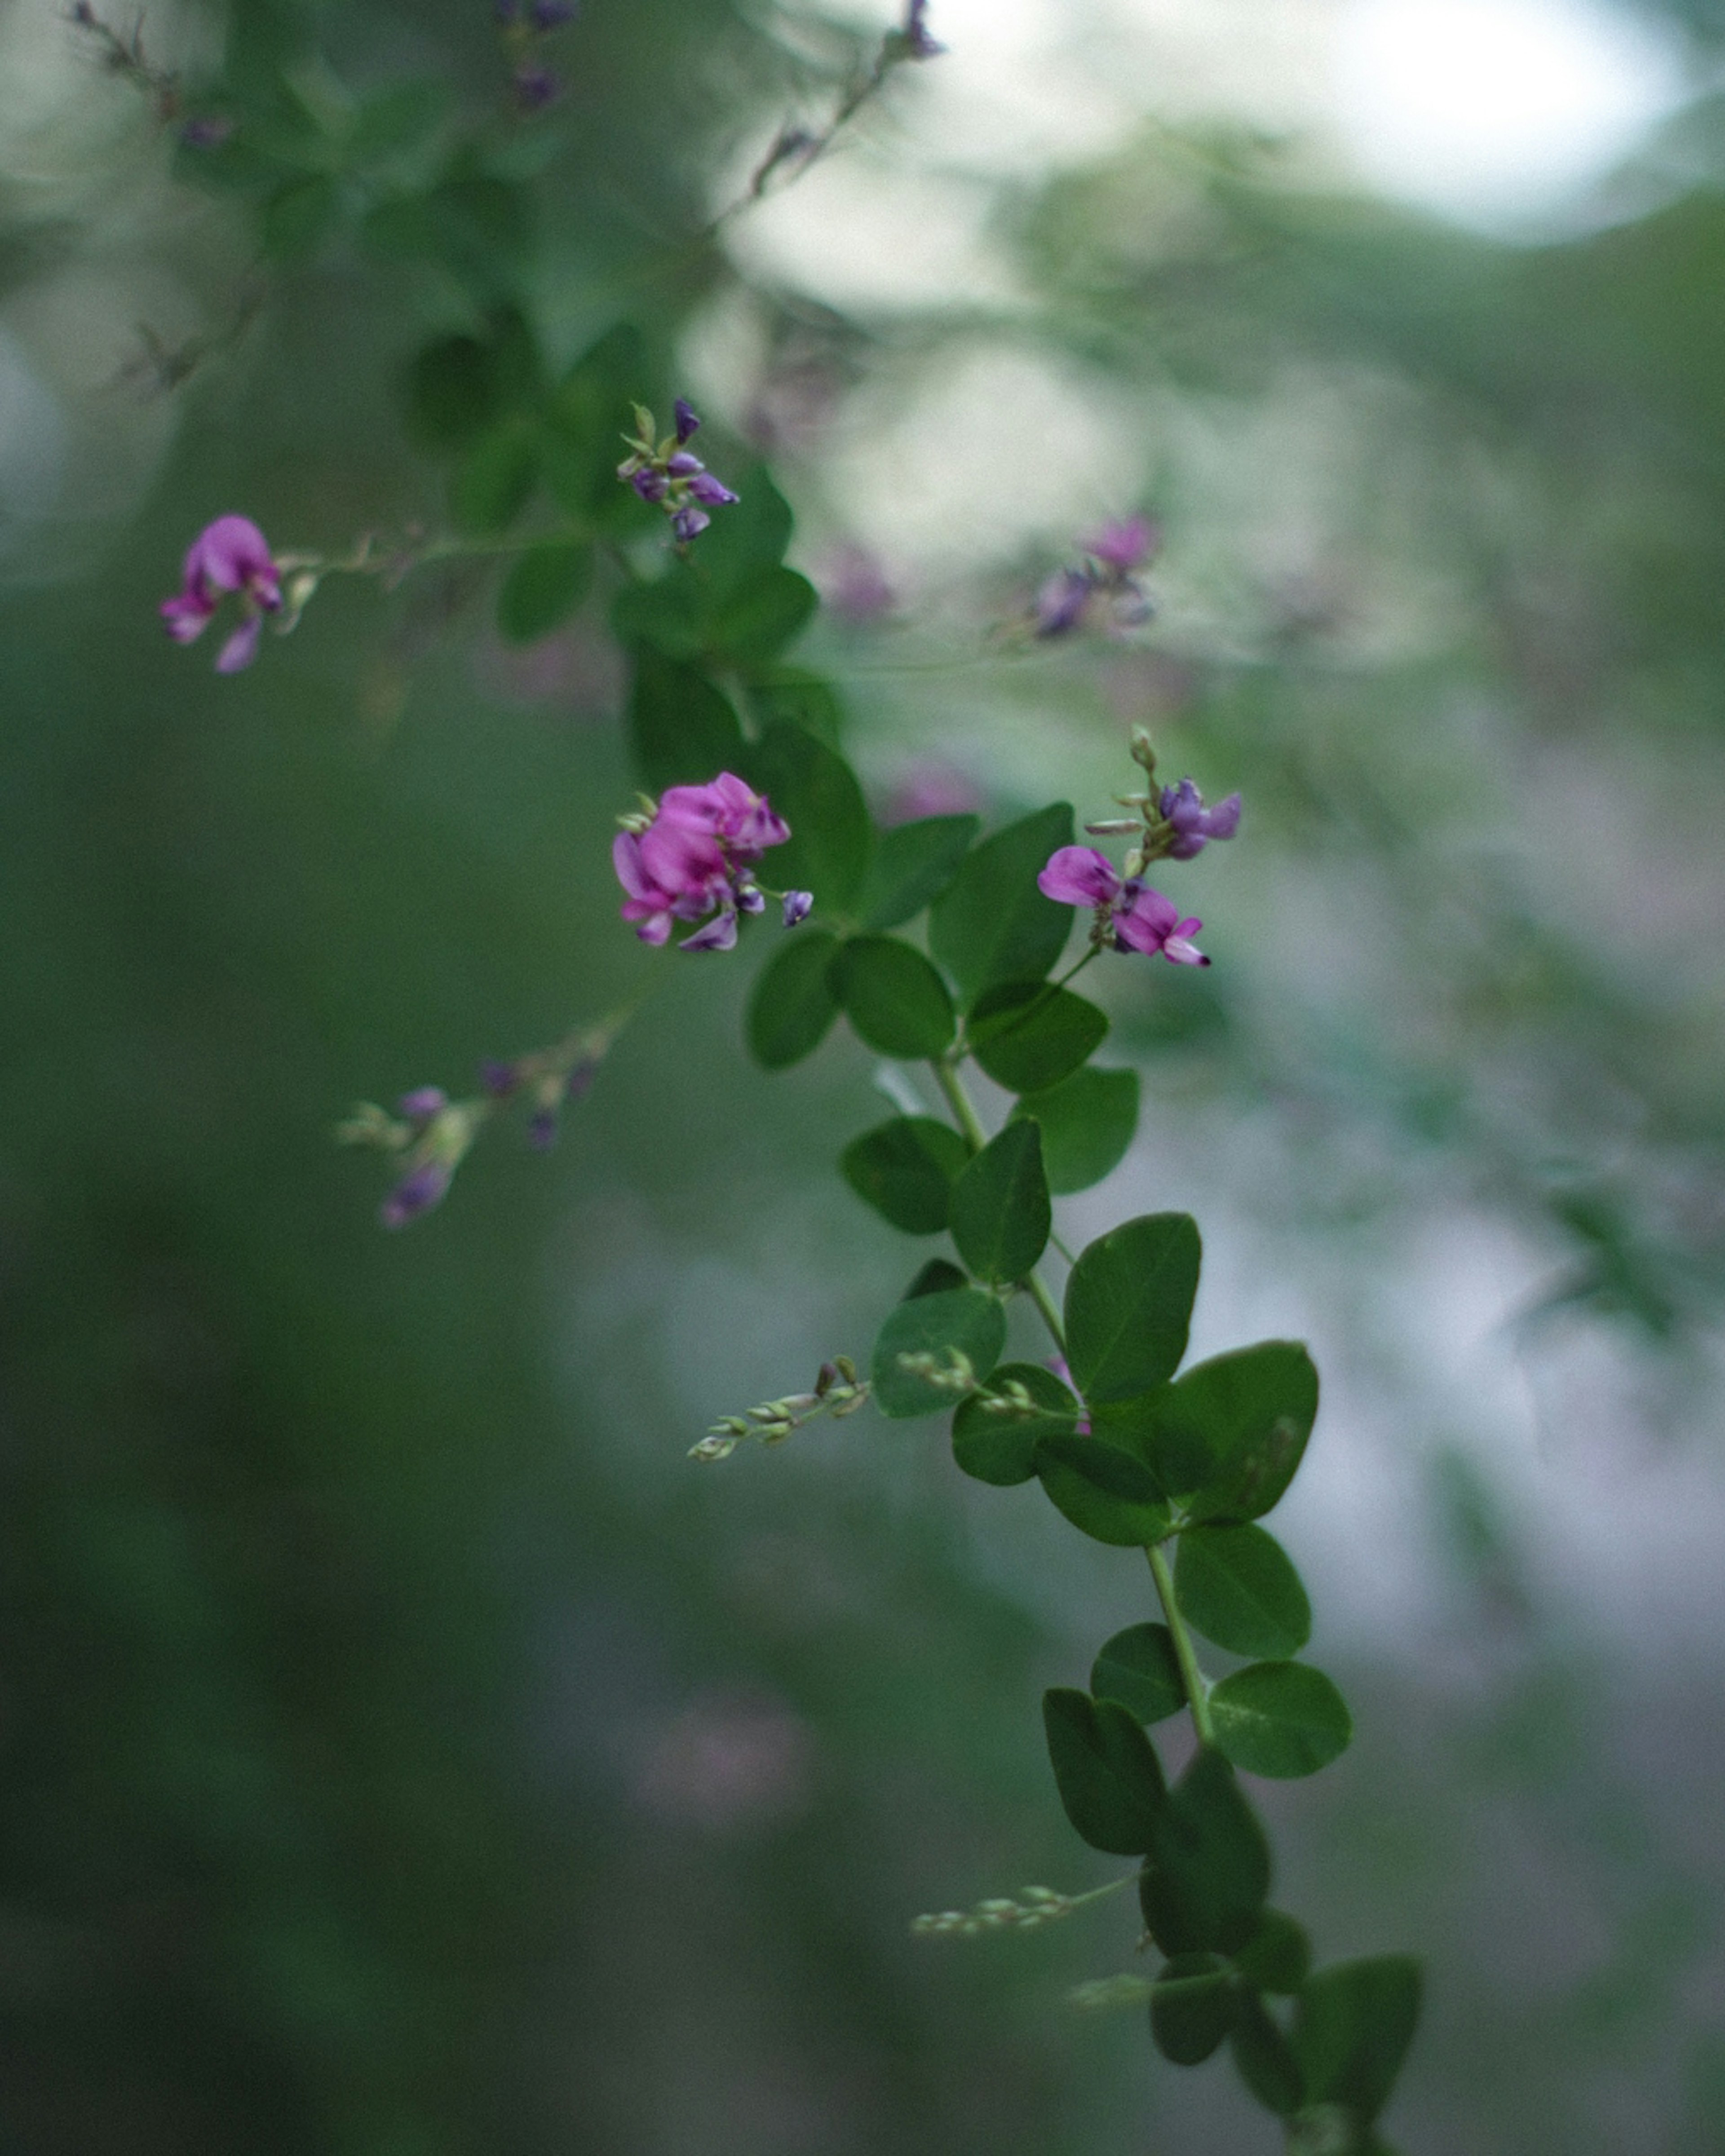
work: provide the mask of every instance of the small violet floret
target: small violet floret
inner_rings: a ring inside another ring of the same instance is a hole
[[[620,911],[644,942],[663,944],[678,921],[706,924],[681,941],[680,947],[691,950],[729,950],[736,946],[738,912],[759,912],[766,902],[750,871],[765,850],[789,839],[789,828],[765,798],[729,772],[704,785],[670,787],[644,816],[629,818],[614,844],[614,867],[628,897]]]
[[[1239,828],[1242,803],[1239,793],[1230,795],[1213,808],[1206,808],[1198,788],[1190,778],[1183,778],[1177,785],[1163,788],[1158,803],[1161,816],[1177,834],[1166,849],[1169,858],[1183,860],[1196,857],[1209,839],[1231,839]]]
[[[184,559],[182,591],[162,603],[160,611],[171,636],[181,644],[190,644],[203,633],[226,594],[239,595],[244,617],[223,645],[216,661],[216,671],[229,675],[248,667],[256,656],[264,613],[279,612],[283,604],[280,572],[264,534],[254,522],[236,514],[218,517],[197,536]]]
[[[1097,946],[1162,956],[1173,963],[1203,966],[1211,963],[1190,940],[1202,927],[1201,919],[1182,916],[1173,902],[1136,877],[1122,878],[1111,862],[1097,849],[1073,845],[1056,850],[1037,878],[1040,890],[1054,901],[1091,909],[1096,916],[1091,937]]]
[[[1109,522],[1080,543],[1083,565],[1055,572],[1040,588],[1033,610],[1032,631],[1040,639],[1062,636],[1082,626],[1099,603],[1105,606],[1110,624],[1117,629],[1139,626],[1152,617],[1152,603],[1137,579],[1137,572],[1153,557],[1159,544],[1159,531],[1149,517],[1138,515]]]
[[[644,501],[663,507],[678,544],[688,545],[711,524],[708,509],[735,504],[740,497],[711,473],[687,445],[702,423],[685,398],[678,398],[674,403],[674,435],[656,440],[654,416],[642,407],[635,408],[636,434],[625,438],[631,454],[618,466],[618,478],[630,485]]]

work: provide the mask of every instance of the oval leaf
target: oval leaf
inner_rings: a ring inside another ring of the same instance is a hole
[[[1079,1069],[1057,1086],[1025,1095],[1014,1108],[1014,1118],[1034,1116],[1042,1128],[1045,1168],[1051,1192],[1061,1195],[1084,1190],[1103,1180],[1122,1158],[1137,1130],[1141,1085],[1137,1071]]]
[[[1259,1999],[1249,1992],[1241,1996],[1230,2043],[1235,2066],[1248,2090],[1266,2108],[1283,2117],[1299,2109],[1305,2101],[1305,2082],[1287,2038]]]
[[[1383,1957],[1331,1965],[1309,1979],[1301,1991],[1290,2045],[1303,2075],[1308,2102],[1339,2104],[1368,2126],[1386,2102],[1417,2024],[1421,1984],[1420,1965],[1406,1957]]]
[[[529,549],[518,558],[504,582],[498,600],[498,624],[501,633],[511,642],[530,643],[550,633],[578,610],[591,584],[594,552],[588,542],[553,542]]]
[[[1170,1956],[1197,1952],[1235,1953],[1256,1933],[1269,1888],[1271,1868],[1268,1843],[1225,1758],[1217,1751],[1199,1751],[1158,1814],[1147,1866],[1140,1884],[1140,1899],[1147,1924],[1158,1944]]]
[[[1041,1164],[1040,1130],[1034,1122],[1009,1124],[967,1165],[952,1188],[949,1222],[960,1256],[974,1276],[1002,1286],[1022,1280],[1042,1255],[1052,1226],[1051,1207]]]
[[[918,914],[947,887],[967,851],[980,821],[973,814],[930,817],[890,829],[880,836],[860,904],[862,927],[876,932],[895,928]]]
[[[999,1301],[978,1288],[964,1288],[920,1296],[899,1302],[888,1317],[875,1342],[871,1373],[876,1404],[890,1417],[905,1419],[941,1412],[954,1406],[955,1393],[903,1367],[901,1357],[931,1354],[944,1362],[956,1353],[966,1358],[978,1381],[986,1378],[993,1369],[1005,1343],[1006,1319]]]
[[[538,449],[531,428],[523,421],[506,420],[490,428],[475,441],[457,468],[450,485],[451,514],[464,531],[482,535],[500,532],[515,520],[532,493],[539,470]]]
[[[922,1296],[970,1286],[968,1276],[961,1268],[944,1258],[932,1258],[919,1269],[901,1299],[907,1301]]]
[[[1140,1855],[1148,1849],[1165,1797],[1161,1770],[1144,1732],[1125,1711],[1110,1701],[1098,1702],[1076,1689],[1055,1688],[1044,1694],[1044,1721],[1049,1751],[1062,1803],[1075,1830],[1093,1847],[1115,1855]]]
[[[771,801],[790,827],[791,837],[771,855],[771,878],[776,888],[809,889],[824,911],[845,913],[850,907],[868,866],[874,833],[860,787],[845,759],[796,722],[781,719],[770,725],[760,742],[747,753],[743,773]]]
[[[827,932],[804,928],[793,932],[777,949],[757,976],[750,998],[746,1024],[747,1043],[755,1060],[769,1070],[787,1068],[809,1054],[819,1045],[838,1014],[839,1004],[828,983],[829,967],[839,947],[838,938]]]
[[[1295,1567],[1273,1537],[1260,1527],[1248,1526],[1193,1527],[1180,1537],[1175,1568],[1176,1591],[1181,1611],[1200,1634],[1230,1652],[1267,1661],[1284,1661],[1305,1645],[1311,1634],[1311,1605]]]
[[[818,610],[819,602],[814,587],[798,572],[779,565],[762,568],[739,585],[713,613],[707,635],[714,654],[732,665],[763,667],[794,640]]]
[[[1070,1432],[1081,1413],[1081,1404],[1056,1376],[1039,1364],[1015,1363],[1002,1366],[993,1373],[991,1389],[997,1394],[1009,1383],[1017,1382],[1029,1396],[1035,1411],[1015,1412],[990,1406],[975,1395],[961,1404],[953,1419],[952,1442],[955,1460],[963,1472],[996,1486],[1012,1486],[1029,1480],[1034,1472],[1034,1450],[1043,1437]]]
[[[1317,1414],[1318,1375],[1301,1343],[1271,1340],[1213,1358],[1185,1373],[1152,1404],[1150,1452],[1170,1493],[1183,1499],[1188,1513],[1198,1519],[1252,1519],[1269,1511],[1280,1501],[1299,1466]]]
[[[1023,1093],[1051,1087],[1076,1071],[1106,1036],[1110,1021],[1097,1007],[1069,990],[1039,982],[1012,982],[988,989],[978,998],[967,1026],[967,1036],[978,1064],[988,1075],[1012,1092]]]
[[[1296,1779],[1316,1773],[1340,1755],[1352,1740],[1353,1727],[1348,1710],[1333,1683],[1320,1671],[1301,1662],[1258,1661],[1225,1677],[1212,1690],[1209,1703],[1217,1746],[1239,1769],[1269,1779]]]
[[[953,1181],[969,1164],[968,1149],[961,1134],[932,1117],[899,1116],[855,1139],[840,1157],[840,1169],[853,1189],[893,1225],[910,1234],[936,1234],[947,1228]]]
[[[1120,1402],[1147,1393],[1171,1377],[1185,1350],[1202,1253],[1197,1227],[1188,1215],[1166,1214],[1137,1217],[1090,1245],[1081,1255],[1068,1281],[1065,1304],[1068,1359],[1078,1391],[1091,1402]]]
[[[1038,1447],[1035,1465],[1046,1496],[1070,1522],[1092,1538],[1115,1547],[1140,1548],[1161,1540],[1167,1533],[1170,1518],[1154,1477],[1138,1457],[1091,1435],[1045,1439]]]
[[[833,988],[857,1034],[866,1044],[889,1055],[904,1059],[927,1059],[941,1055],[955,1037],[956,1016],[947,988],[929,961],[908,943],[885,937],[870,936],[854,938],[839,947],[829,972]]]
[[[1013,824],[975,846],[930,914],[930,945],[935,957],[953,978],[967,1005],[997,981],[1041,978],[1060,957],[1071,928],[1073,910],[1046,899],[1035,880],[1051,854],[1071,840],[1072,819],[1070,806],[1060,803]]]
[[[1150,2004],[1151,2033],[1159,2051],[1173,2063],[1195,2066],[1211,2056],[1228,2035],[1236,2020],[1240,1988],[1230,1969],[1214,1954],[1183,1955],[1167,1963],[1153,1986]]]
[[[1090,1688],[1094,1697],[1114,1699],[1142,1723],[1152,1724],[1180,1712],[1187,1704],[1185,1688],[1170,1631],[1164,1624],[1143,1623],[1118,1632],[1104,1645],[1093,1665]]]
[[[654,793],[674,784],[704,784],[724,769],[735,770],[743,754],[744,742],[738,716],[725,695],[698,669],[667,658],[652,649],[638,645],[634,652],[634,667],[629,712],[629,734],[634,762],[643,783]]]
[[[1277,1910],[1266,1909],[1255,1935],[1235,1956],[1235,1966],[1244,1979],[1257,1990],[1290,1996],[1298,1992],[1309,1973],[1311,1959],[1310,1939],[1297,1921]]]

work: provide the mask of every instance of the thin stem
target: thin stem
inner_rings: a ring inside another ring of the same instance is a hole
[[[1025,1284],[1041,1315],[1063,1361],[1065,1356],[1065,1342],[1060,1313],[1046,1284],[1034,1269],[1026,1276]]]
[[[1199,1742],[1208,1748],[1214,1745],[1214,1731],[1209,1708],[1207,1686],[1198,1665],[1191,1636],[1176,1600],[1172,1571],[1161,1546],[1147,1547],[1146,1554],[1172,1638]]]

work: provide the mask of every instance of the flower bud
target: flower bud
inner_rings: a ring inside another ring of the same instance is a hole
[[[783,902],[783,922],[785,928],[792,928],[807,919],[814,906],[814,895],[808,891],[792,891],[785,893]]]

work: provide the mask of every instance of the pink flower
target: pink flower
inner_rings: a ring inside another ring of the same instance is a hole
[[[668,788],[645,819],[632,819],[614,843],[614,868],[628,896],[620,911],[644,942],[663,944],[678,921],[706,922],[680,947],[693,950],[729,950],[736,946],[737,911],[759,912],[766,902],[749,872],[766,849],[788,840],[790,829],[768,801],[733,774],[725,772],[705,785]]]
[[[256,656],[263,613],[279,611],[282,604],[280,573],[263,532],[243,516],[229,515],[217,519],[199,534],[185,556],[182,591],[162,603],[160,611],[172,639],[187,645],[202,635],[225,594],[240,594],[244,617],[223,645],[216,662],[217,671],[229,675],[249,666]]]
[[[713,781],[698,787],[669,788],[660,799],[660,817],[707,834],[722,844],[733,860],[757,860],[766,849],[788,840],[790,827],[773,810],[766,797],[756,794],[742,780],[724,772]]]
[[[1091,935],[1098,947],[1111,942],[1116,950],[1162,955],[1173,963],[1207,966],[1210,962],[1189,940],[1203,926],[1199,917],[1182,917],[1173,903],[1136,877],[1122,878],[1107,857],[1096,849],[1075,845],[1056,850],[1038,876],[1039,889],[1055,901],[1092,909],[1096,917]]]
[[[1081,542],[1081,551],[1106,567],[1125,576],[1145,564],[1155,552],[1161,535],[1151,520],[1140,513],[1125,520],[1106,523],[1096,534]]]

